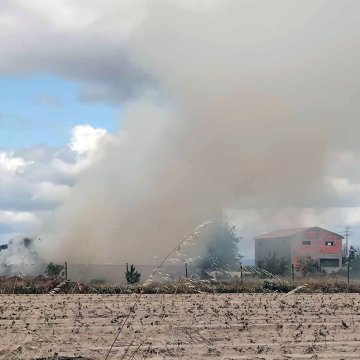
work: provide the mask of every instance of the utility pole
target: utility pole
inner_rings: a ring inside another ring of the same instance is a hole
[[[352,235],[350,231],[350,227],[348,227],[350,226],[346,227],[345,238],[346,236],[346,246],[345,253],[347,259],[349,255],[348,240],[349,236],[353,236]]]
[[[243,268],[241,263],[240,267],[241,271],[241,285],[243,285]]]

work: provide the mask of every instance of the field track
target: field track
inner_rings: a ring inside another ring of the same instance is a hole
[[[121,359],[127,347],[126,359],[161,358],[198,359],[216,358],[224,359],[360,359],[360,294],[300,295],[266,294],[200,294],[196,295],[143,295],[135,310],[113,348],[109,359]],[[0,309],[0,359],[5,359],[11,350],[20,355],[18,359],[49,356],[55,353],[69,356],[80,355],[93,359],[103,359],[134,302],[135,295],[2,295]]]

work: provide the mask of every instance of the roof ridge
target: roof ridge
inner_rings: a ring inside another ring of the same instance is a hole
[[[307,230],[314,229],[321,229],[338,236],[343,238],[343,236],[328,230],[321,228],[317,226],[311,226],[313,227],[293,228],[292,228],[276,230],[260,235],[254,238],[254,240],[258,239],[277,238],[285,238],[302,232]]]

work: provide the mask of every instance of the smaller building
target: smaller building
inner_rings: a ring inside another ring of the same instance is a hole
[[[306,228],[288,229],[274,231],[266,234],[261,235],[255,238],[255,262],[258,267],[262,267],[265,263],[265,260],[275,254],[278,259],[283,258],[291,265],[296,265],[296,258],[300,256],[310,256],[315,259],[319,259],[321,269],[327,271],[338,271],[342,266],[342,242],[343,236],[318,227],[310,227]]]

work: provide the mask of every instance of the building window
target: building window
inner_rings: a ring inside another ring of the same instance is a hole
[[[325,244],[327,246],[332,246],[335,244],[331,241],[326,241]]]
[[[302,241],[302,245],[310,245],[311,243],[311,241]]]
[[[320,259],[320,264],[321,268],[326,267],[339,267],[339,259]]]

